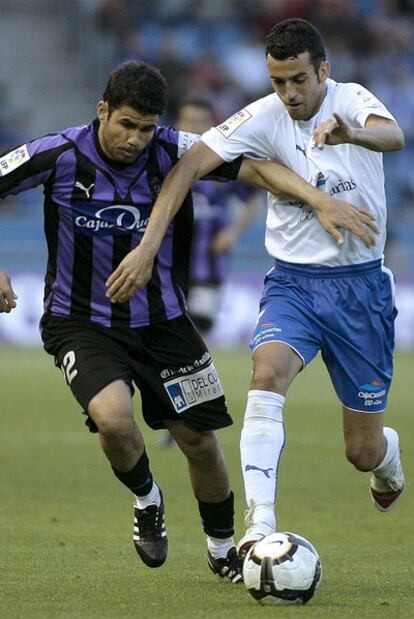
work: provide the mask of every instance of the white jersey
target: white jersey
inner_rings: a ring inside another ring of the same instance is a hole
[[[368,248],[357,236],[343,230],[344,244],[340,247],[320,224],[313,209],[307,205],[288,196],[268,194],[268,212],[266,226],[266,249],[272,256],[288,262],[332,266],[354,264],[382,258],[385,243],[386,208],[382,154],[362,147],[348,144],[326,146],[320,151],[313,141],[314,130],[322,122],[332,118],[334,112],[353,128],[362,128],[370,114],[394,120],[392,116],[381,102],[365,88],[355,83],[341,84],[328,78],[326,96],[318,113],[308,121],[297,121],[292,119],[276,93],[255,101],[220,125],[209,130],[202,136],[202,140],[225,161],[231,161],[243,153],[246,157],[274,160],[290,168],[309,182],[335,197],[366,209],[376,217],[376,224],[381,231],[374,248]]]

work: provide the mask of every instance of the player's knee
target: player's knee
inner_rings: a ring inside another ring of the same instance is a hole
[[[256,365],[254,369],[251,385],[251,389],[254,389],[268,391],[272,391],[278,393],[285,393],[288,385],[288,378],[287,373],[284,368],[269,363],[265,363],[261,363]]]
[[[131,436],[133,432],[133,423],[132,419],[122,418],[100,417],[97,423],[95,420],[96,424],[100,433],[107,437],[111,437],[121,441],[125,440]]]
[[[368,472],[373,470],[377,466],[378,458],[378,449],[376,445],[369,445],[362,443],[355,443],[346,445],[346,456],[349,462],[353,464],[356,469],[362,472]]]
[[[133,430],[133,417],[129,410],[121,409],[114,409],[101,404],[94,404],[93,400],[88,409],[88,413],[95,423],[100,433],[108,437],[116,437],[120,439],[128,437]]]
[[[214,455],[218,448],[218,442],[213,432],[194,432],[184,438],[186,439],[179,443],[181,449],[188,459],[194,461],[206,461]]]

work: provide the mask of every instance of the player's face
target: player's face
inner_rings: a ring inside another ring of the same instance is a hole
[[[108,157],[116,162],[128,164],[133,163],[151,140],[154,134],[155,129],[159,119],[159,115],[146,115],[127,105],[122,106],[113,110],[109,115],[108,103],[100,101],[97,108],[98,116],[100,123],[98,137],[101,148]]]
[[[317,74],[307,51],[294,57],[279,61],[268,54],[267,63],[272,84],[275,91],[284,104],[291,118],[295,120],[308,120],[317,113],[325,96],[326,90],[326,80],[329,75],[329,66],[328,62],[322,62]]]
[[[177,118],[176,125],[177,129],[184,131],[201,134],[210,129],[214,122],[213,117],[209,110],[192,104],[183,105],[180,110]]]

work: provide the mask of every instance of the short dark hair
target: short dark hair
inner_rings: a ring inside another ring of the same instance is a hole
[[[122,64],[109,74],[107,83],[102,99],[108,103],[110,113],[115,109],[123,105],[127,105],[146,115],[163,115],[168,101],[168,87],[165,79],[157,68],[142,62],[129,61]]]
[[[200,108],[207,111],[212,115],[214,115],[215,111],[213,106],[211,102],[207,98],[197,97],[189,97],[183,100],[179,103],[178,110],[179,114],[183,107],[187,106],[191,106],[195,107]]]
[[[266,41],[266,55],[270,54],[274,58],[278,60],[285,60],[292,57],[297,57],[300,53],[308,52],[316,74],[318,72],[321,62],[326,60],[326,54],[321,33],[309,22],[299,18],[292,18],[280,22],[274,26],[268,35]]]

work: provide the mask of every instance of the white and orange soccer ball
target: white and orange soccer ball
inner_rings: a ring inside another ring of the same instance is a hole
[[[306,539],[296,534],[289,532],[278,532],[266,536],[252,546],[247,553],[243,566],[243,574],[245,586],[251,595],[261,604],[306,604],[313,596],[321,583],[322,568],[319,556],[313,545]]]

